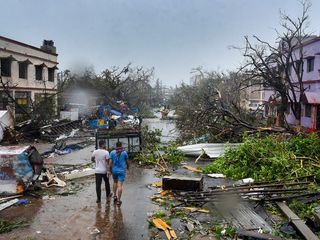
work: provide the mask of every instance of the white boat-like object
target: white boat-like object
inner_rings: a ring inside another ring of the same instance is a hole
[[[202,143],[204,144],[199,144],[187,145],[178,147],[178,149],[186,155],[189,156],[198,156],[204,153],[209,157],[211,158],[215,158],[219,157],[224,154],[225,150],[229,148],[235,148],[241,144],[237,143]]]

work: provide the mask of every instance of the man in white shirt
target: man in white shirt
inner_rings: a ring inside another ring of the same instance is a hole
[[[100,140],[99,143],[99,149],[93,151],[91,160],[93,161],[91,162],[95,162],[95,169],[96,187],[97,201],[95,202],[100,203],[101,201],[101,187],[102,179],[104,180],[105,184],[106,194],[107,200],[109,200],[111,196],[111,194],[109,182],[110,170],[109,162],[110,156],[109,158],[109,153],[106,149],[106,144],[105,140]]]

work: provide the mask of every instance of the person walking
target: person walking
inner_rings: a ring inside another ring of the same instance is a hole
[[[112,151],[111,150],[110,157],[111,161],[110,162],[110,169],[112,173],[113,179],[113,185],[114,201],[119,207],[122,203],[121,199],[123,188],[123,183],[125,179],[126,175],[126,169],[129,169],[128,158],[129,158],[127,152],[123,149],[122,144],[121,142],[117,142],[116,145],[116,149]]]
[[[110,158],[109,153],[106,149],[106,144],[105,140],[100,140],[99,143],[99,149],[93,151],[91,160],[93,161],[91,162],[95,162],[95,171],[96,187],[97,201],[95,202],[100,203],[101,201],[101,189],[102,179],[104,180],[107,200],[109,200],[111,196],[110,183],[109,185],[110,167]]]

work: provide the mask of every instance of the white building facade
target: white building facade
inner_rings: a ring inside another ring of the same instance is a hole
[[[29,45],[15,40],[0,36],[0,70],[1,75],[0,92],[0,109],[6,109],[7,104],[15,109],[15,113],[19,115],[19,109],[14,106],[14,102],[27,109],[35,102],[40,100],[44,94],[52,95],[56,95],[57,91],[57,67],[58,63],[57,59],[58,55],[55,47],[53,41],[44,40],[43,44],[40,48]],[[9,92],[11,97],[7,96]],[[54,97],[55,101],[56,103],[56,97]]]
[[[301,64],[301,71],[303,71],[302,78],[303,85],[305,90],[303,97],[302,95],[303,101],[301,104],[301,116],[300,123],[302,127],[313,130],[320,130],[320,36],[311,36],[307,41],[303,42],[303,64]],[[266,116],[274,116],[276,113],[276,107],[269,103],[275,100],[273,97],[275,92],[271,89],[265,89],[264,100],[267,106],[265,113]],[[286,114],[286,119],[289,124],[295,124],[297,120],[292,112],[292,110],[288,107]],[[292,64],[297,64],[297,61],[291,64],[290,78],[292,78],[293,82],[297,82],[297,77],[295,73],[292,69]],[[296,96],[300,96],[300,92],[296,92]],[[299,55],[298,51],[300,51],[298,48],[296,55]]]

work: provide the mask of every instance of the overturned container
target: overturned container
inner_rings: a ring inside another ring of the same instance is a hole
[[[15,194],[24,192],[31,183],[38,178],[41,173],[43,166],[43,160],[38,152],[35,147],[31,146],[0,146],[0,194]]]

